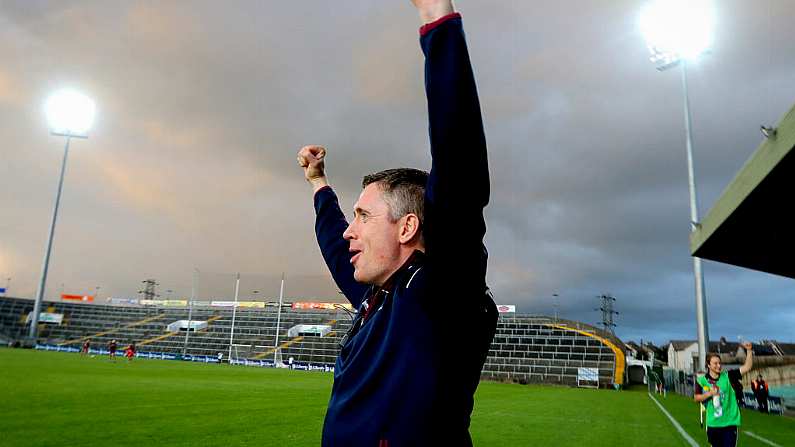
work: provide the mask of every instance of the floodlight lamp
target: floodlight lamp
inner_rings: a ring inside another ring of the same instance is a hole
[[[45,111],[50,129],[53,134],[66,136],[85,137],[93,122],[95,115],[95,104],[90,98],[74,90],[62,90],[55,93],[49,97],[45,105]]]
[[[644,8],[640,18],[640,27],[651,53],[651,59],[661,70],[677,64],[682,59],[694,59],[708,51],[712,44],[714,29],[714,8],[711,0],[653,0]]]

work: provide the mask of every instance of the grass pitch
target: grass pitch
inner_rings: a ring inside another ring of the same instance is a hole
[[[131,364],[120,358],[114,364],[105,357],[81,357],[76,354],[0,349],[0,446],[113,446],[317,446],[333,377],[329,373],[294,371],[183,362],[136,359]],[[539,386],[525,386],[484,382],[479,387],[470,431],[477,446],[689,446],[643,390],[622,392]],[[782,446],[795,446],[795,420],[743,411],[743,428]],[[706,437],[698,426],[696,405],[687,399],[671,395],[659,400],[700,445],[706,445]],[[749,436],[741,435],[739,446],[770,446]]]

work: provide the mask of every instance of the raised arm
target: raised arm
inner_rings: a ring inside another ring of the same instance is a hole
[[[320,146],[306,146],[299,151],[297,157],[298,163],[304,170],[305,177],[312,187],[314,196],[314,204],[316,215],[315,230],[318,243],[324,259],[337,285],[346,297],[355,307],[359,306],[367,289],[366,285],[355,282],[353,275],[353,267],[350,263],[349,243],[343,238],[343,234],[348,225],[340,206],[336,195],[329,185],[325,172],[325,161],[326,149]]]
[[[753,353],[752,344],[749,342],[744,342],[742,345],[746,353],[746,358],[744,363],[739,369],[741,374],[744,375],[751,371],[753,364]]]
[[[424,23],[420,40],[425,59],[425,85],[428,104],[429,130],[432,164],[429,180],[426,190],[426,217],[424,232],[429,259],[455,277],[457,282],[465,278],[467,288],[485,286],[485,279],[487,255],[483,243],[486,228],[483,211],[489,199],[489,178],[486,145],[477,91],[460,17],[449,0],[413,0]]]

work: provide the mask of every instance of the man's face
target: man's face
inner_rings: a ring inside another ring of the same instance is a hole
[[[709,370],[714,374],[720,374],[722,369],[721,361],[719,357],[711,357],[710,359],[709,366]]]
[[[354,218],[342,236],[350,243],[351,261],[354,268],[354,279],[361,283],[381,285],[388,279],[390,275],[400,267],[400,245],[399,241],[400,227],[400,221],[392,222],[389,213],[389,207],[383,199],[381,189],[376,182],[365,187],[354,207]]]

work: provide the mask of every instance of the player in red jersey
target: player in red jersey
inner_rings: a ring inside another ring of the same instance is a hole
[[[126,354],[125,354],[128,360],[128,362],[132,361],[132,360],[135,355],[136,351],[136,347],[134,342],[131,342],[126,349]]]

